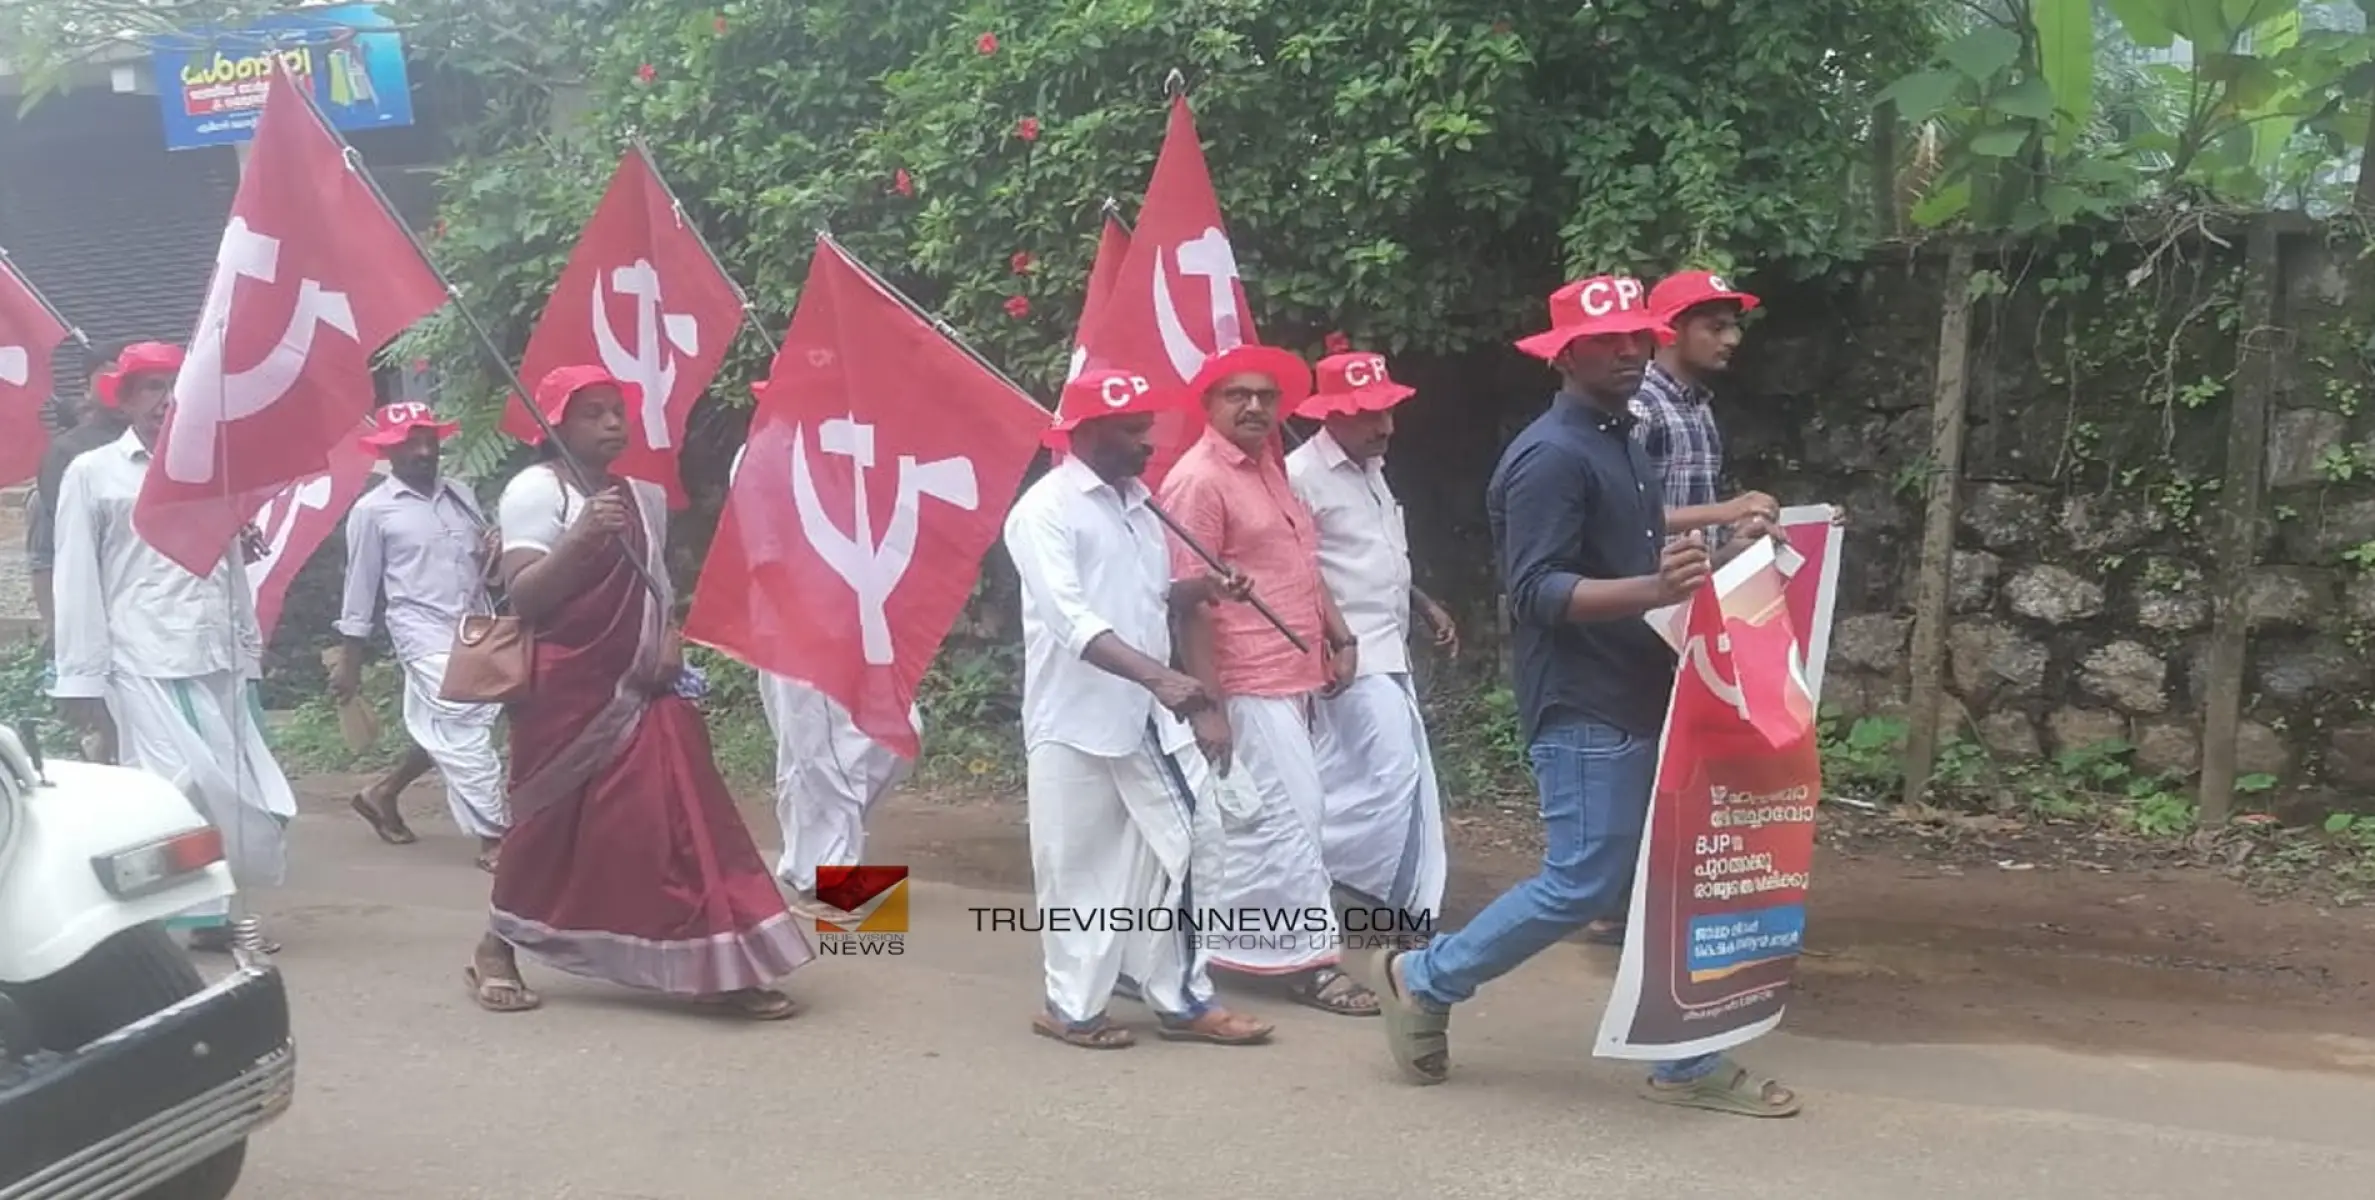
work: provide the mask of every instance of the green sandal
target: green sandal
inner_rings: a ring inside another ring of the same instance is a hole
[[[1712,1072],[1687,1084],[1661,1084],[1653,1078],[1644,1083],[1639,1093],[1651,1102],[1756,1118],[1787,1118],[1798,1114],[1803,1104],[1794,1092],[1771,1079],[1757,1079],[1727,1056],[1720,1059]]]
[[[1431,1008],[1404,994],[1398,986],[1393,970],[1394,960],[1407,951],[1386,948],[1375,955],[1373,989],[1380,1001],[1389,1048],[1396,1063],[1408,1079],[1420,1085],[1438,1084],[1447,1078],[1449,1067],[1448,1038],[1449,1012]]]

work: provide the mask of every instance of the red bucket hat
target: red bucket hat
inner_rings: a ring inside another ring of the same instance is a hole
[[[382,452],[405,442],[416,429],[431,429],[441,442],[458,433],[459,423],[440,421],[428,405],[417,402],[405,401],[382,406],[374,417],[375,430],[357,438],[360,444]]]
[[[101,402],[111,408],[118,406],[122,381],[132,375],[157,373],[177,374],[184,364],[186,352],[180,347],[156,342],[142,342],[126,346],[111,369],[99,375],[96,382]]]
[[[1724,301],[1736,302],[1742,312],[1759,307],[1757,296],[1733,289],[1723,277],[1708,271],[1685,271],[1670,275],[1658,283],[1649,295],[1648,305],[1652,313],[1669,325],[1684,311],[1702,304]]]
[[[1549,301],[1550,329],[1517,341],[1516,346],[1527,354],[1547,361],[1555,359],[1574,339],[1589,336],[1649,332],[1661,342],[1670,343],[1674,336],[1670,326],[1652,312],[1640,281],[1628,276],[1603,275],[1572,282],[1554,292]]]
[[[1317,369],[1318,387],[1293,415],[1311,419],[1389,409],[1415,394],[1415,389],[1391,380],[1384,356],[1365,352],[1349,352],[1332,355],[1321,360]]]
[[[1245,344],[1208,358],[1183,390],[1185,403],[1191,406],[1200,405],[1205,394],[1222,380],[1237,374],[1253,373],[1270,376],[1281,390],[1280,412],[1282,416],[1294,414],[1313,391],[1311,367],[1298,354],[1275,347]]]
[[[607,384],[618,388],[629,405],[641,404],[642,393],[639,385],[620,379],[603,367],[592,365],[576,365],[557,368],[547,373],[535,386],[535,406],[549,424],[557,425],[564,418],[569,401],[586,388]],[[529,444],[543,441],[543,433],[539,427]]]
[[[1060,395],[1055,422],[1042,441],[1061,450],[1067,445],[1069,432],[1089,420],[1111,416],[1155,412],[1181,406],[1181,392],[1160,390],[1142,375],[1119,369],[1094,369],[1066,383]]]

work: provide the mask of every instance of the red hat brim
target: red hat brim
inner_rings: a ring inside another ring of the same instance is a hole
[[[1271,377],[1281,390],[1280,410],[1282,414],[1294,414],[1312,394],[1314,381],[1311,365],[1295,353],[1276,347],[1247,344],[1208,358],[1183,390],[1184,397],[1190,405],[1200,405],[1205,395],[1222,380],[1237,374],[1262,374]]]
[[[1515,344],[1517,348],[1531,356],[1547,361],[1555,360],[1566,347],[1578,338],[1611,334],[1652,333],[1661,344],[1671,344],[1675,339],[1675,333],[1667,323],[1643,309],[1628,313],[1615,313],[1555,327],[1547,331],[1519,339]]]
[[[457,422],[428,421],[407,421],[391,427],[377,429],[358,438],[359,444],[378,449],[387,449],[404,443],[416,429],[431,429],[441,443],[458,434],[459,426]]]
[[[1660,312],[1658,317],[1670,325],[1685,312],[1704,305],[1728,302],[1734,303],[1742,313],[1759,308],[1761,301],[1755,296],[1744,292],[1722,291],[1696,297]]]
[[[1391,409],[1416,394],[1416,388],[1390,382],[1338,393],[1318,392],[1309,397],[1293,415],[1308,419],[1323,419],[1334,416]]]
[[[558,367],[547,373],[536,385],[535,405],[547,423],[556,426],[565,418],[569,402],[587,388],[604,385],[616,387],[631,407],[642,403],[642,390],[639,385],[619,378],[604,368],[590,365]],[[531,445],[543,442],[543,431],[540,427],[528,441]]]
[[[113,368],[100,374],[95,381],[100,400],[105,407],[118,408],[122,381],[133,376],[145,374],[177,374],[184,364],[185,354],[180,348],[156,343],[142,343],[126,348]]]

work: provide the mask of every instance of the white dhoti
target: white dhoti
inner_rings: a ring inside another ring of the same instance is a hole
[[[1121,757],[1096,756],[1056,743],[1042,743],[1027,755],[1028,820],[1036,902],[1040,915],[1047,1001],[1052,1012],[1076,1026],[1102,1015],[1120,977],[1135,981],[1146,1004],[1164,1015],[1188,1020],[1202,1013],[1215,994],[1189,913],[1199,901],[1191,889],[1195,785],[1179,761],[1196,756],[1192,748],[1176,756],[1162,751],[1151,729],[1140,752]]]
[[[449,654],[434,652],[404,661],[403,721],[411,740],[430,756],[444,782],[450,813],[457,826],[479,838],[500,838],[508,828],[509,820],[504,769],[494,744],[493,729],[502,709],[498,705],[457,703],[439,697]]]
[[[1324,797],[1307,714],[1308,698],[1235,696],[1226,701],[1233,742],[1231,773],[1243,775],[1243,807],[1224,801],[1225,789],[1198,790],[1216,800],[1196,807],[1198,862],[1196,909],[1214,966],[1255,974],[1288,974],[1337,964],[1341,937],[1322,851]]]
[[[823,693],[799,681],[762,671],[757,676],[762,705],[777,742],[776,805],[784,846],[776,876],[801,893],[815,890],[817,866],[854,866],[863,860],[867,814],[874,803],[909,777],[914,766],[857,728],[844,708]],[[910,717],[920,734],[920,715],[911,709]]]
[[[1447,860],[1439,790],[1422,716],[1409,676],[1402,674],[1363,675],[1341,694],[1316,702],[1313,736],[1326,803],[1322,842],[1325,864],[1334,882],[1413,916],[1437,916],[1445,885]]]
[[[187,679],[159,679],[119,674],[109,678],[105,703],[118,733],[118,762],[185,785],[206,819],[222,833],[229,870],[240,891],[284,883],[286,866],[286,826],[297,812],[292,789],[265,741],[263,714],[252,687],[228,671]],[[218,926],[227,922],[231,908],[228,897],[192,907],[171,923],[188,926]]]

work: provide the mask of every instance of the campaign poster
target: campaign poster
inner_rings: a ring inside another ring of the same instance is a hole
[[[1827,505],[1784,510],[1785,546],[1767,539],[1742,552],[1687,604],[1649,616],[1677,650],[1679,665],[1633,892],[1628,936],[1594,1053],[1605,1058],[1666,1060],[1722,1051],[1775,1028],[1786,1008],[1803,933],[1821,779],[1815,720],[1835,596],[1841,534]]]
[[[294,77],[309,84],[317,103],[335,129],[354,130],[410,126],[414,117],[401,39],[392,21],[371,3],[311,7],[258,21],[240,29],[195,29],[153,38],[150,44],[167,150],[177,150],[242,143],[251,140],[270,81],[273,56],[283,58]]]

